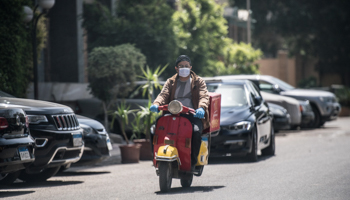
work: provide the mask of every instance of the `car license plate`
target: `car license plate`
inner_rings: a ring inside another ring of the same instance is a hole
[[[25,147],[19,147],[19,150],[18,148],[21,160],[26,160],[31,159],[28,149]]]
[[[73,146],[81,146],[82,144],[82,134],[73,134]]]
[[[109,138],[107,138],[107,144],[108,150],[112,150],[113,148],[111,142]]]

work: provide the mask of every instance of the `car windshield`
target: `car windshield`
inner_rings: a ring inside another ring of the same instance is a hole
[[[290,90],[295,89],[294,87],[283,81],[277,78],[272,77],[273,81],[277,84],[280,85],[278,86],[284,90]]]
[[[241,85],[229,85],[222,84],[218,85],[207,85],[208,91],[211,92],[220,93],[221,95],[221,107],[230,107],[243,106],[248,104],[248,103],[244,87]]]

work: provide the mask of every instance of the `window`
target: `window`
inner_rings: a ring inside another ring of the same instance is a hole
[[[241,85],[219,84],[221,85],[207,85],[208,91],[211,92],[220,93],[221,95],[221,107],[231,107],[248,105],[248,102],[245,90],[243,86]]]
[[[271,93],[275,93],[274,90],[274,85],[265,81],[260,80],[259,82],[259,86],[260,90],[266,92]]]

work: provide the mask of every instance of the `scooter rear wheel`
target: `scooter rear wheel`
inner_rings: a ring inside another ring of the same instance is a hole
[[[159,165],[159,183],[161,192],[167,192],[171,188],[172,178],[172,166],[170,162],[160,162]]]
[[[182,187],[186,188],[191,186],[193,178],[193,174],[188,175],[187,177],[183,178],[181,178],[181,183]]]

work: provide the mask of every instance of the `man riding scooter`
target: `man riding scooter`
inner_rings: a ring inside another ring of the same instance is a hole
[[[159,112],[158,107],[163,105],[168,104],[173,100],[177,100],[181,102],[186,107],[195,109],[195,114],[191,115],[189,114],[184,116],[193,124],[193,131],[191,143],[191,167],[192,171],[195,171],[195,167],[200,148],[202,131],[209,127],[209,114],[208,110],[209,102],[209,96],[207,88],[204,80],[192,71],[192,66],[191,61],[189,57],[185,55],[181,55],[176,59],[175,66],[176,74],[167,80],[162,90],[155,100],[150,108],[150,111],[155,112]]]

